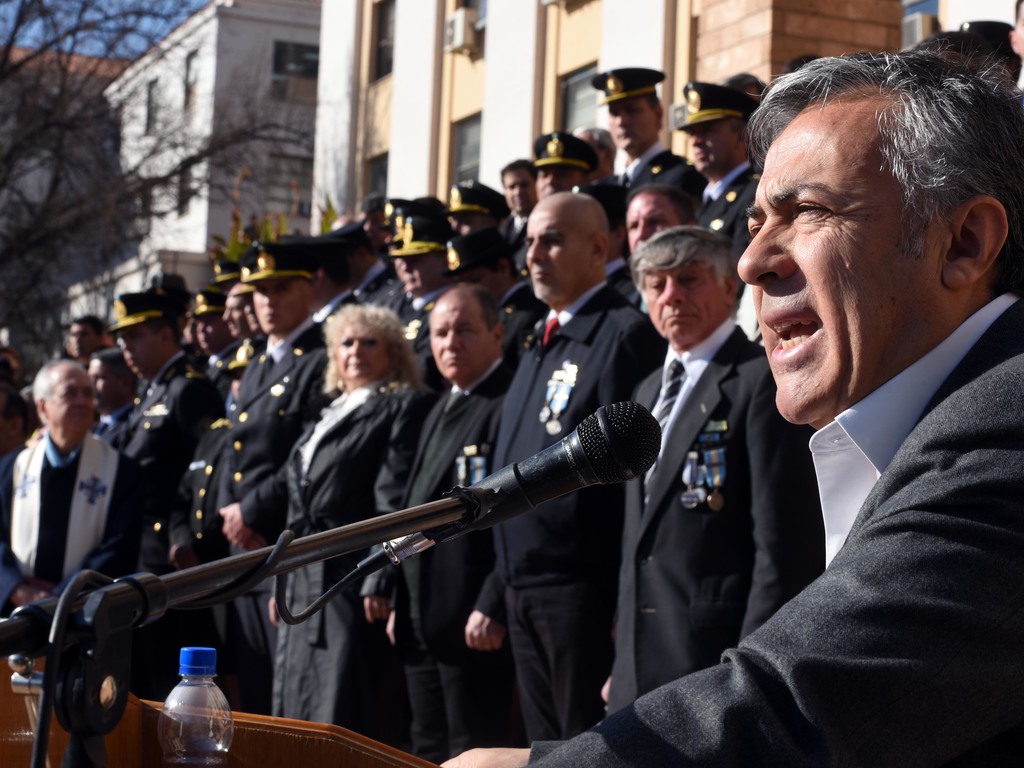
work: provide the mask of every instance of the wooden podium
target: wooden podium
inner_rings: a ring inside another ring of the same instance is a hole
[[[431,768],[433,764],[340,727],[296,720],[234,713],[235,732],[228,758],[228,768]],[[161,705],[131,697],[121,722],[105,739],[110,768],[160,768],[162,756],[156,733],[157,720]],[[4,768],[26,768],[30,765],[35,721],[33,708],[38,700],[36,696],[14,693],[8,678],[0,680],[0,765]],[[49,746],[49,767],[59,768],[69,738],[54,717]]]

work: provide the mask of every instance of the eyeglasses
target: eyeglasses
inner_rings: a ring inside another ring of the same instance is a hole
[[[339,345],[343,347],[349,348],[353,346],[357,343],[364,347],[371,348],[378,346],[381,342],[377,339],[373,338],[344,338],[340,340]]]

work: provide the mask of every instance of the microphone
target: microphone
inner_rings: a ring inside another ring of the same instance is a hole
[[[557,443],[522,461],[503,468],[463,491],[474,491],[481,508],[473,522],[456,522],[438,529],[410,535],[383,543],[383,552],[378,550],[359,563],[360,573],[364,567],[376,570],[386,564],[380,561],[384,555],[394,565],[439,543],[472,531],[490,527],[536,507],[542,503],[590,485],[624,482],[641,476],[655,463],[661,447],[661,426],[643,405],[627,401],[601,407],[593,414],[582,421],[573,432]]]

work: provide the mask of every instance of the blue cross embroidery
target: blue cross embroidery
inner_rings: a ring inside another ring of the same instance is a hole
[[[22,478],[18,486],[18,497],[22,499],[28,498],[27,497],[30,485],[38,478],[25,474]]]
[[[98,477],[94,475],[87,481],[80,481],[78,490],[86,493],[88,497],[88,503],[94,504],[98,497],[105,495],[107,491],[107,486],[103,485]]]

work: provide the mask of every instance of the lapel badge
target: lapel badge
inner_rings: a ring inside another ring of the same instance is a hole
[[[270,392],[271,396],[275,397],[279,397],[283,395],[286,388],[281,384],[275,384],[270,388]]]

